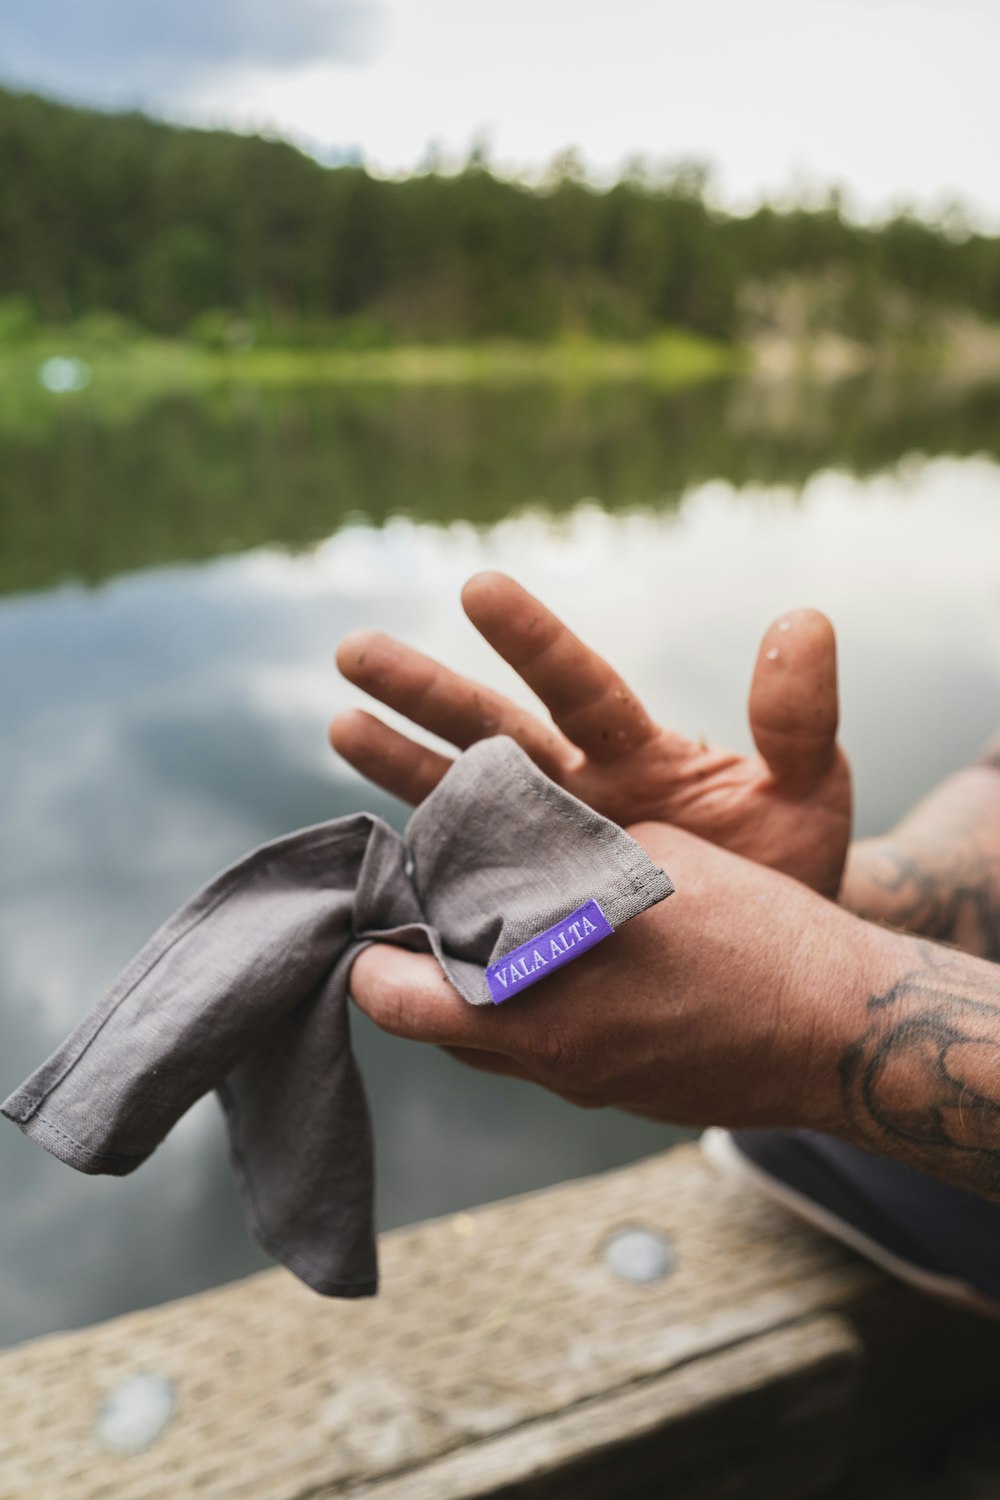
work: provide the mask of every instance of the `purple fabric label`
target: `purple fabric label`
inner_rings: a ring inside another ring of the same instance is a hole
[[[498,1004],[529,987],[549,973],[561,967],[612,934],[614,930],[596,901],[591,899],[563,919],[512,951],[486,969],[486,976],[492,1002]]]

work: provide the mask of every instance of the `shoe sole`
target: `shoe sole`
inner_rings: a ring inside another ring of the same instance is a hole
[[[964,1310],[1000,1320],[1000,1304],[961,1279],[933,1272],[902,1259],[828,1210],[767,1172],[741,1153],[727,1130],[709,1127],[700,1138],[700,1148],[707,1161],[723,1175],[733,1180],[750,1183],[789,1211],[866,1258],[894,1277],[923,1293]]]

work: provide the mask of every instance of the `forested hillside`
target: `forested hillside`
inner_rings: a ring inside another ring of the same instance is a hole
[[[569,166],[540,191],[499,179],[473,158],[457,176],[429,172],[401,180],[378,180],[359,167],[326,167],[286,143],[228,133],[177,128],[135,114],[107,115],[0,90],[0,292],[9,326],[110,312],[158,333],[203,333],[241,318],[256,338],[301,341],[463,340],[499,336],[545,338],[571,332],[620,339],[680,326],[728,341],[741,337],[749,317],[767,320],[788,288],[808,288],[809,316],[856,338],[873,339],[895,323],[955,309],[989,320],[1000,319],[1000,240],[974,234],[956,234],[903,215],[876,228],[846,222],[834,201],[825,210],[760,210],[747,217],[722,217],[706,204],[700,175],[689,170],[657,182],[632,178],[597,192]]]

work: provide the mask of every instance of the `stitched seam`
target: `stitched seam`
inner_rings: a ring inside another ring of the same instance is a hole
[[[89,1160],[120,1161],[140,1161],[149,1155],[149,1151],[139,1153],[105,1152],[89,1147],[69,1134],[44,1115],[36,1114],[24,1123],[38,1124],[67,1142],[85,1154]]]
[[[587,836],[604,843],[621,873],[632,882],[634,890],[644,889],[644,884],[636,884],[637,880],[648,883],[652,877],[647,856],[637,860],[631,850],[623,851],[616,847],[615,833],[620,833],[632,844],[636,843],[621,827],[580,803],[571,793],[546,779],[537,781],[529,773],[529,768],[519,756],[513,761],[512,771],[526,790],[538,800],[545,802],[565,820],[569,821]]]
[[[624,879],[634,897],[645,899],[663,879],[672,887],[672,882],[663,870],[652,864],[648,856],[622,828],[575,799],[566,801],[574,795],[546,779],[535,780],[532,766],[525,763],[519,756],[512,762],[512,771],[524,790],[569,822],[585,835],[602,843],[612,858],[620,878]],[[503,954],[492,956],[490,963],[500,962],[521,944],[516,943]],[[619,847],[617,837],[618,833],[628,842],[625,850]],[[623,892],[613,898],[604,897],[605,901],[620,900]],[[532,941],[529,936],[521,941]]]
[[[305,1255],[300,1252],[288,1252],[282,1248],[282,1242],[273,1240],[257,1227],[258,1242],[273,1258],[298,1274],[297,1268],[302,1268],[310,1274],[303,1279],[311,1280],[311,1284],[320,1283],[323,1288],[364,1288],[377,1286],[377,1276],[371,1275],[359,1278],[343,1278],[331,1279]]]
[[[107,1012],[69,1059],[64,1069],[35,1101],[32,1107],[32,1113],[61,1086],[86,1054],[104,1028],[138,987],[181,940],[188,936],[223,904],[240,891],[251,877],[272,866],[275,861],[287,856],[290,850],[286,847],[269,850],[259,860],[251,856],[251,862],[238,867],[222,880],[226,882],[207,907],[192,916],[142,968],[117,1000],[110,1004]],[[338,843],[355,839],[367,842],[367,835],[362,838],[355,830],[327,833],[316,845],[302,852],[315,855]]]

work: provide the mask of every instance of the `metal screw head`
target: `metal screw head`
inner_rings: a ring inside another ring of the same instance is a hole
[[[123,1455],[137,1454],[152,1446],[170,1422],[176,1403],[174,1383],[164,1376],[149,1372],[140,1372],[126,1379],[110,1393],[99,1410],[95,1423],[95,1435],[105,1449]]]
[[[616,1231],[605,1241],[602,1252],[605,1263],[613,1273],[635,1284],[647,1284],[663,1279],[675,1268],[676,1258],[670,1243],[660,1232],[640,1227],[628,1227]]]

